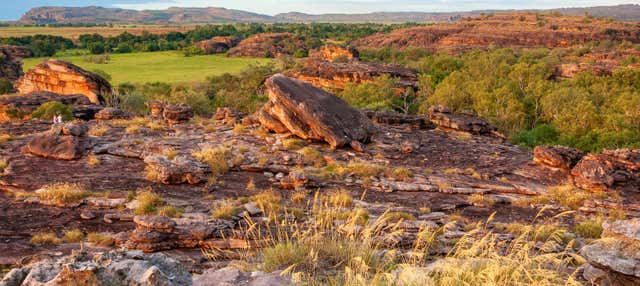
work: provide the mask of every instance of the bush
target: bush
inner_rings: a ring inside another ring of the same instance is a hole
[[[1,78],[0,76],[0,94],[4,94],[11,93],[13,90],[13,85],[11,81],[5,78]]]
[[[555,127],[549,124],[541,124],[532,129],[519,132],[511,139],[514,144],[531,148],[541,145],[550,145],[556,142],[559,136],[558,132]]]
[[[54,116],[61,115],[64,121],[68,121],[74,119],[73,112],[72,114],[72,109],[68,106],[60,102],[56,101],[51,101],[43,104],[31,113],[31,118],[37,118],[45,120],[51,120]]]
[[[357,108],[379,110],[392,110],[394,106],[396,84],[396,80],[387,75],[384,75],[377,78],[372,83],[353,84],[349,83],[340,94],[340,97],[347,101],[351,105]]]

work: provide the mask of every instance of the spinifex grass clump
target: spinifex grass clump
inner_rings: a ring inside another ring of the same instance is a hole
[[[68,183],[56,183],[54,184],[48,185],[42,188],[37,194],[40,199],[49,203],[59,205],[64,205],[77,203],[85,198],[91,194],[82,186],[78,184]]]

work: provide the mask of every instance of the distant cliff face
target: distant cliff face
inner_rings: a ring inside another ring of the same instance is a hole
[[[263,22],[271,20],[271,16],[263,15],[244,11],[213,7],[205,8],[170,8],[166,10],[159,10],[155,11],[151,10],[140,11],[114,8],[107,8],[92,6],[87,7],[43,7],[33,8],[22,16],[19,22],[26,24],[67,23],[202,23],[209,22],[213,23],[228,22]]]
[[[464,20],[454,23],[398,29],[390,33],[381,33],[357,40],[351,44],[359,48],[384,48],[389,47],[401,49],[411,47],[418,47],[437,52],[460,52],[475,49],[486,49],[492,47],[523,48],[532,47],[545,47],[549,48],[568,47],[593,41],[614,40],[624,40],[636,43],[640,42],[640,23],[611,21],[581,16],[569,16],[547,15],[528,13],[512,13],[510,14],[497,14],[490,16]]]

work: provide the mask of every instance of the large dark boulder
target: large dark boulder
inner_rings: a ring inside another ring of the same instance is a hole
[[[340,98],[303,81],[287,77],[281,74],[277,74],[266,80],[269,100],[262,110],[281,123],[290,132],[303,139],[325,141],[334,147],[339,147],[357,142],[367,142],[376,130],[373,123],[359,111],[353,108]],[[273,127],[273,122],[268,122],[264,114],[259,114],[258,118],[264,127],[276,131],[283,131]]]
[[[0,46],[0,78],[4,78],[12,82],[16,81],[19,78],[23,75],[23,72],[21,59],[27,57],[31,56],[31,51],[27,47],[17,46],[10,46],[6,45],[4,46]]]
[[[496,128],[484,119],[480,118],[470,111],[466,112],[454,113],[448,108],[444,106],[438,105],[429,108],[429,118],[433,124],[440,128],[466,132],[482,135],[485,134],[489,134],[500,135],[496,132]]]
[[[42,157],[59,160],[73,160],[78,159],[82,156],[88,145],[86,141],[88,140],[85,136],[88,129],[87,126],[81,123],[68,123],[64,125],[55,125],[48,131],[35,135],[24,147],[23,152]]]

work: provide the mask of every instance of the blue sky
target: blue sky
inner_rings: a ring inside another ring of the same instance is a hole
[[[313,14],[328,13],[362,13],[384,11],[420,11],[429,12],[462,11],[485,9],[542,9],[564,7],[577,7],[624,4],[640,4],[640,0],[569,0],[565,1],[551,0],[528,1],[516,0],[487,0],[483,1],[461,0],[437,0],[433,1],[415,0],[314,0],[216,0],[105,0],[101,1],[83,0],[0,0],[4,4],[0,12],[0,20],[15,20],[32,7],[43,6],[84,6],[93,5],[107,7],[117,7],[133,9],[164,9],[171,6],[192,7],[205,7],[210,6],[231,8],[271,15],[286,12],[295,11]]]

